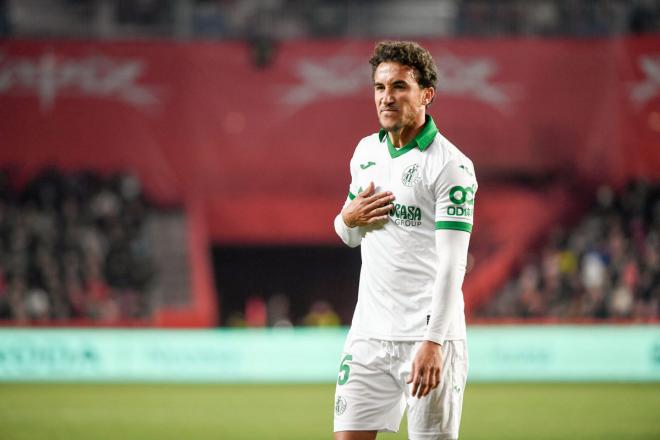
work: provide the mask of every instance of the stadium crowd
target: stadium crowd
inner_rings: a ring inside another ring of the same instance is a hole
[[[484,309],[480,315],[484,317],[508,317],[574,319],[632,319],[638,321],[650,321],[660,319],[660,184],[653,184],[643,181],[636,181],[629,184],[621,194],[617,195],[608,187],[600,187],[593,208],[577,225],[566,230],[556,229],[539,252],[523,257],[524,263],[520,271]]]
[[[660,3],[654,0],[499,0],[363,0],[359,2],[344,0],[140,0],[0,0],[0,37],[19,36],[57,36],[107,38],[130,35],[136,37],[204,38],[252,40],[256,37],[265,37],[277,41],[298,38],[340,37],[349,38],[392,35],[392,26],[396,26],[397,34],[402,37],[493,36],[518,36],[525,35],[586,37],[655,32],[660,29]]]
[[[149,313],[149,286],[154,274],[154,266],[143,227],[149,210],[142,196],[139,180],[129,174],[117,174],[107,178],[91,172],[64,174],[52,168],[40,173],[16,191],[7,172],[0,172],[0,320],[9,320],[17,324],[70,322],[77,319],[113,323],[121,320],[145,318]]]

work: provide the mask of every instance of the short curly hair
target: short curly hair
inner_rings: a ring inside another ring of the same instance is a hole
[[[382,41],[376,44],[373,54],[369,61],[372,68],[372,80],[378,66],[384,62],[394,61],[406,66],[410,66],[416,70],[416,78],[418,83],[421,88],[435,87],[438,77],[437,68],[433,59],[429,51],[414,42],[408,41]]]

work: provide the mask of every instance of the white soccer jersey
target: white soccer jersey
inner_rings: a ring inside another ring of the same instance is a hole
[[[435,229],[453,229],[468,233],[472,231],[474,203],[477,183],[472,162],[452,144],[439,133],[431,117],[427,115],[426,124],[418,136],[406,146],[396,149],[384,130],[360,140],[350,163],[352,180],[346,204],[373,181],[377,191],[391,191],[396,198],[388,220],[384,225],[352,228],[350,234],[359,233],[362,261],[358,298],[351,329],[354,334],[386,340],[420,340],[424,338],[430,315],[433,284],[438,270],[435,237]],[[463,298],[462,292],[455,308],[449,315],[451,319],[444,340],[464,339],[466,335]],[[340,237],[346,229],[340,214],[335,220],[335,227]]]

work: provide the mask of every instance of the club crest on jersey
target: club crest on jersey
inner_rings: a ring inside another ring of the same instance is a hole
[[[336,400],[335,405],[335,412],[337,416],[342,415],[345,411],[347,406],[347,402],[346,401],[343,397],[339,395]]]
[[[412,164],[406,168],[403,172],[402,177],[402,183],[408,187],[412,187],[418,183],[421,179],[420,166],[419,164]]]

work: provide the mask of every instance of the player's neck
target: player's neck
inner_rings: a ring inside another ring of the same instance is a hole
[[[421,119],[416,117],[415,123],[411,125],[402,127],[399,131],[392,131],[388,132],[388,135],[392,144],[395,148],[399,148],[405,146],[415,138],[421,131],[424,126],[426,121],[425,114],[421,114]]]

